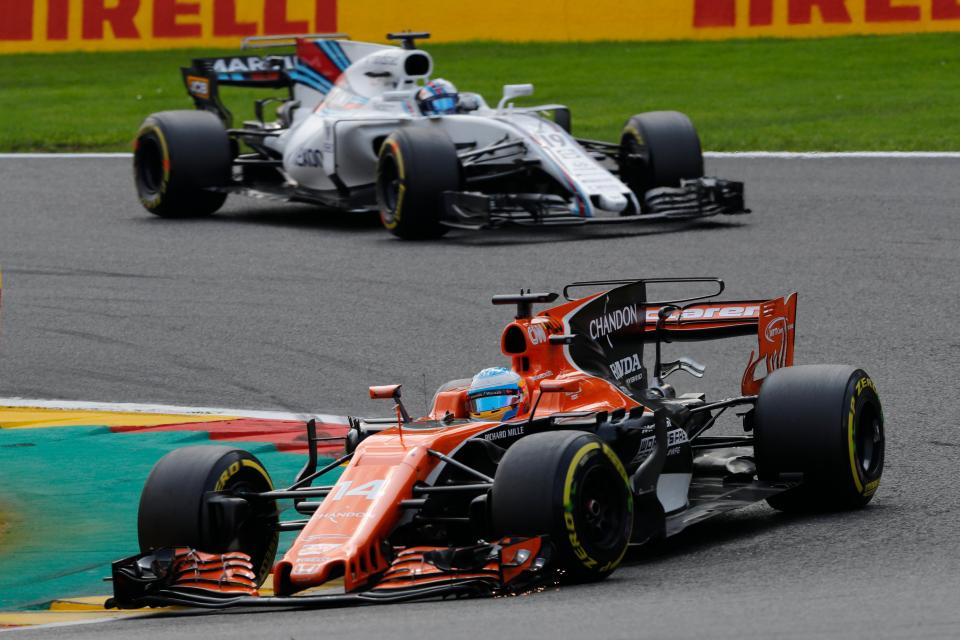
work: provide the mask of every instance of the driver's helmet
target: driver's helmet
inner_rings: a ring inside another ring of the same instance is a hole
[[[459,97],[456,87],[450,82],[441,78],[437,78],[428,82],[420,89],[416,95],[417,102],[421,111],[425,115],[447,115],[456,113],[459,102]]]
[[[482,370],[474,376],[467,392],[468,411],[471,419],[482,420],[507,420],[516,416],[525,407],[527,396],[525,382],[519,375],[508,369],[499,366]]]

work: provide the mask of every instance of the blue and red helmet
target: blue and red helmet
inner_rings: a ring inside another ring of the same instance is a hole
[[[468,411],[471,419],[482,420],[507,420],[516,416],[525,408],[527,399],[526,384],[521,376],[510,370],[499,366],[482,370],[474,376],[467,392]]]
[[[456,113],[459,102],[459,95],[455,86],[450,82],[441,78],[437,78],[428,82],[418,91],[416,98],[421,111],[425,115],[447,115]]]

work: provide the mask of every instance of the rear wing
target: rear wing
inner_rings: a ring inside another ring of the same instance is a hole
[[[252,37],[243,40],[243,48],[249,50],[250,54],[193,59],[190,67],[181,68],[184,84],[197,109],[210,111],[218,115],[228,128],[233,127],[233,116],[220,99],[219,86],[287,89],[289,99],[299,101],[304,109],[313,109],[331,91],[347,68],[360,58],[378,50],[393,48],[386,45],[353,42],[345,34],[308,34]],[[286,49],[285,52],[262,52],[270,49]],[[258,119],[262,120],[262,107],[258,107]]]
[[[257,88],[273,88],[286,89],[292,99],[292,82],[287,72],[296,67],[296,55],[266,56],[251,55],[249,56],[227,56],[212,58],[198,58],[193,60],[191,66],[180,68],[184,84],[197,109],[215,113],[224,123],[227,128],[233,127],[233,115],[221,100],[219,86],[231,86]]]
[[[651,279],[574,283],[564,288],[564,297],[569,301],[542,313],[561,321],[570,339],[565,347],[567,359],[579,370],[611,380],[632,393],[641,394],[652,385],[643,358],[645,344],[656,344],[655,379],[659,376],[661,343],[699,341],[746,335],[758,335],[758,348],[752,352],[741,382],[743,395],[756,395],[765,376],[776,369],[793,365],[797,293],[771,300],[712,301],[726,288],[719,278],[655,278]],[[695,284],[716,289],[705,295],[657,300],[648,298],[648,287],[653,284],[684,285]],[[595,290],[610,285],[618,286],[581,298],[571,298],[570,290],[587,287]]]

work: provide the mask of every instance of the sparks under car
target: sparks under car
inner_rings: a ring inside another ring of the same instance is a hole
[[[705,178],[699,135],[686,115],[667,110],[629,116],[618,141],[604,142],[573,137],[569,109],[561,105],[515,106],[514,99],[533,94],[532,84],[504,85],[502,98],[492,107],[478,93],[458,92],[451,82],[432,78],[433,58],[414,43],[429,34],[401,33],[388,36],[404,46],[363,43],[332,36],[246,39],[245,48],[276,48],[287,53],[197,59],[181,73],[197,110],[160,112],[147,117],[137,135],[134,156],[135,183],[142,205],[151,212],[164,217],[202,216],[217,211],[231,193],[311,203],[348,213],[378,211],[385,227],[402,238],[433,238],[453,229],[482,229],[508,225],[575,225],[593,223],[639,223],[745,213],[742,182]],[[284,89],[286,95],[256,101],[256,118],[237,126],[219,96],[222,85]]]
[[[402,403],[399,384],[370,387],[370,396],[394,402],[392,418],[350,418],[342,457],[318,469],[316,426],[307,423],[310,458],[292,486],[276,490],[266,469],[251,453],[221,445],[176,449],[157,462],[143,489],[138,518],[140,553],[114,563],[112,606],[334,606],[455,595],[494,595],[517,592],[555,581],[598,580],[616,570],[628,547],[671,536],[713,516],[764,500],[778,510],[853,509],[867,505],[879,486],[884,460],[884,421],[876,384],[861,368],[843,365],[793,365],[796,294],[767,300],[718,301],[724,283],[712,277],[576,283],[563,288],[564,301],[536,314],[533,305],[556,302],[556,292],[494,296],[494,304],[516,305],[516,315],[501,332],[500,349],[510,365],[492,373],[491,380],[517,380],[477,392],[477,378],[451,381],[438,389],[428,415],[413,420]],[[698,392],[678,392],[669,376],[703,376],[704,368],[687,357],[668,358],[665,351],[685,342],[755,335],[758,342],[734,395],[713,400]],[[743,431],[738,435],[710,435],[719,417],[733,408]],[[711,287],[704,295],[651,296],[651,288],[664,287]],[[278,561],[275,557],[279,531],[298,531],[296,540]],[[512,411],[491,419],[491,401],[506,394]],[[291,500],[300,519],[279,520],[279,500]],[[310,593],[335,578],[342,578],[344,593]],[[272,574],[274,596],[258,596],[258,587]],[[337,468],[343,471],[331,485],[322,479]]]

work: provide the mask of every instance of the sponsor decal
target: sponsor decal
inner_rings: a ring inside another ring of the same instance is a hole
[[[400,68],[401,58],[405,61],[405,57],[398,57],[394,51],[386,51],[372,55],[369,59],[369,63],[374,66],[386,69]]]
[[[313,544],[307,544],[301,547],[297,552],[298,557],[313,556],[324,556],[341,546],[339,543],[315,543]]]
[[[329,33],[338,31],[337,0],[130,0],[0,0],[0,52],[95,50],[124,50],[211,46],[236,47],[242,37],[299,33]]]
[[[345,32],[361,41],[382,42],[383,34],[397,28],[397,10],[381,0],[173,0],[0,0],[0,53],[43,51],[162,49],[174,47],[235,47],[243,36]],[[646,40],[713,39],[772,37],[820,37],[836,35],[960,31],[960,0],[647,0],[630,4],[631,23],[644,26],[630,35]],[[535,3],[518,3],[513,0],[486,0],[483,11],[465,21],[460,4],[415,0],[404,7],[409,15],[429,15],[435,42],[496,38],[509,41],[566,40],[570,35],[567,25],[576,25],[578,41],[624,39],[623,22],[609,18],[623,13],[623,0],[594,0],[589,3],[570,3],[551,8],[553,20],[544,20],[541,7]],[[398,65],[397,60],[385,57],[383,65]],[[510,21],[496,18],[508,14]]]
[[[783,336],[787,330],[787,319],[781,316],[772,319],[766,327],[764,333],[766,340],[772,343],[775,343],[783,340]]]
[[[556,374],[551,370],[549,370],[531,377],[531,381],[537,381],[548,378],[552,377]]]
[[[626,327],[637,325],[641,323],[640,318],[639,306],[635,304],[631,304],[608,312],[606,311],[598,317],[590,321],[589,326],[589,336],[595,340],[606,338],[608,345],[612,346],[609,336],[614,332],[618,331]]]
[[[306,563],[298,562],[293,565],[291,572],[291,575],[307,576],[316,574],[320,571],[324,564],[314,563]]]
[[[346,519],[363,518],[367,516],[366,512],[334,512],[330,513],[317,513],[315,517],[321,520],[326,520],[333,524],[338,524],[341,519]],[[305,541],[309,541],[315,538],[312,536],[303,540]],[[324,538],[330,536],[322,535],[317,536],[317,538]]]
[[[518,426],[513,426],[497,431],[484,434],[483,437],[485,440],[492,441],[522,436],[525,432],[524,425],[516,425]]]
[[[628,384],[642,379],[643,375],[643,369],[639,354],[635,353],[609,364],[610,368],[616,378],[622,380]]]
[[[217,59],[212,65],[212,69],[219,74],[230,73],[269,72],[276,70],[276,66],[260,57],[254,56],[247,56],[245,57],[230,57]],[[270,56],[274,60],[280,58],[283,63],[283,68],[289,70],[294,68],[296,64],[296,57],[292,55],[285,55],[283,56]]]
[[[298,539],[302,542],[312,542],[317,540],[321,540],[331,538],[347,538],[348,536],[344,534],[326,533],[319,534],[313,534],[308,536],[304,536]],[[361,516],[366,514],[360,514]]]
[[[674,455],[680,453],[681,449],[680,445],[689,441],[687,434],[682,428],[675,428],[667,432],[667,438],[668,456]],[[642,439],[635,458],[638,460],[650,454],[654,448],[656,441],[655,436],[650,435]]]
[[[758,315],[760,307],[755,306],[718,305],[687,309],[682,312],[676,311],[667,316],[666,321],[689,320],[708,320],[738,318],[752,318]],[[646,321],[655,325],[658,319],[659,308],[646,310]]]
[[[779,23],[791,26],[812,25],[837,25],[907,23],[920,23],[927,15],[930,22],[960,19],[960,5],[953,0],[802,0],[789,0],[777,3],[776,11],[773,0],[694,0],[693,25],[697,29],[732,27],[768,27]],[[746,12],[737,10],[746,7]]]
[[[210,98],[210,84],[209,79],[203,77],[188,75],[187,78],[188,89],[190,94],[198,98],[206,100]]]
[[[294,163],[299,167],[310,167],[317,168],[322,166],[323,154],[320,150],[308,148],[299,150],[295,156]]]
[[[538,324],[532,324],[527,327],[527,333],[531,344],[537,345],[547,342],[547,337],[546,332],[542,326]]]

